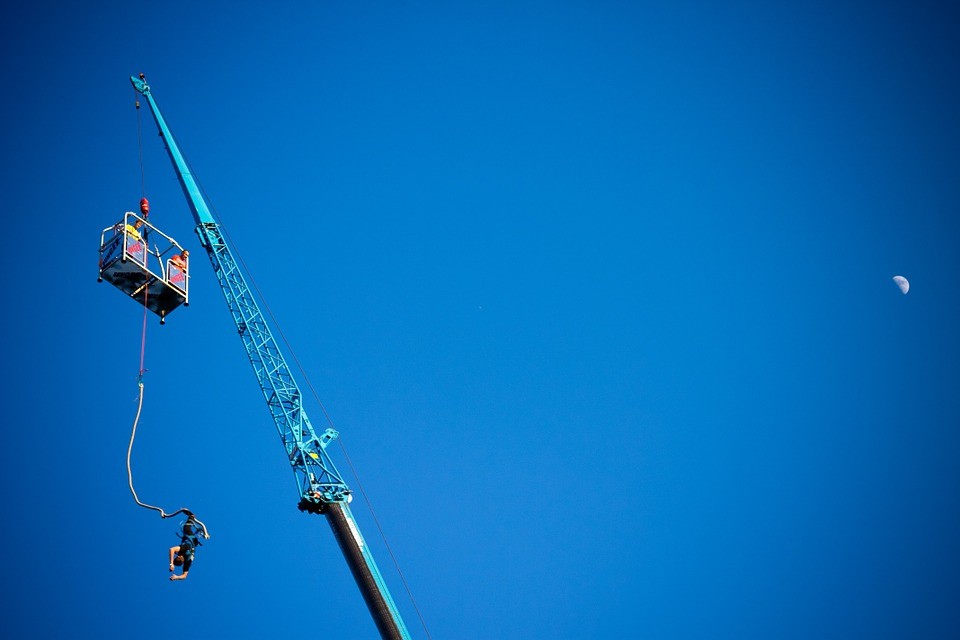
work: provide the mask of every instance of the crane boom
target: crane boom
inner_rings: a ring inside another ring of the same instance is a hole
[[[214,219],[186,161],[163,117],[142,74],[130,78],[134,87],[147,101],[197,225],[196,232],[211,261],[212,266],[278,432],[295,477],[300,497],[298,507],[303,511],[325,515],[382,637],[399,640],[410,639],[409,634],[369,549],[349,508],[352,494],[326,450],[328,444],[339,435],[334,429],[327,429],[318,436],[302,406],[302,394],[291,371],[218,223]]]

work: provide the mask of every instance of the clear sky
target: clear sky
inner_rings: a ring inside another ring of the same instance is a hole
[[[960,16],[942,2],[323,2],[18,3],[0,21],[3,138],[0,154],[8,243],[2,329],[4,361],[4,636],[40,638],[373,638],[376,631],[326,522],[296,510],[296,485],[151,118],[136,112],[129,76],[143,72],[214,207],[332,420],[360,477],[357,482],[338,444],[331,452],[352,487],[363,486],[434,640],[546,638],[955,638],[960,636],[960,465],[958,189]],[[192,304],[147,327],[144,407],[132,459],[140,499],[165,508],[192,507],[213,532],[185,582],[169,583],[165,554],[177,525],[135,505],[127,485],[125,456],[136,405],[143,310],[108,284],[95,282],[99,233],[146,194],[153,222],[193,252]],[[414,638],[427,638],[369,511],[356,500],[354,510]],[[328,425],[312,395],[306,406],[318,429]],[[904,296],[891,280],[899,273],[913,284]]]

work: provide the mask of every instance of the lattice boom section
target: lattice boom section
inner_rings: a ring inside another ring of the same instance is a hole
[[[292,467],[301,497],[322,498],[327,501],[345,500],[350,492],[313,429],[302,407],[302,395],[271,331],[216,224],[206,223],[197,228],[197,232],[208,251],[231,314],[234,320]]]

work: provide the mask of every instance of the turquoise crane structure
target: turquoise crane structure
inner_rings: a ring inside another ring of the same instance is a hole
[[[333,428],[317,433],[302,406],[302,394],[263,314],[243,275],[220,226],[215,220],[180,149],[160,111],[143,74],[129,78],[136,91],[143,95],[149,106],[197,225],[195,230],[208,256],[278,432],[297,484],[300,511],[325,515],[382,637],[386,639],[410,639],[409,634],[371,553],[349,508],[352,494],[327,451],[328,444],[339,435]]]

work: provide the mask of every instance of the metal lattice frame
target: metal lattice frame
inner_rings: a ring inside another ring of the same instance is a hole
[[[325,449],[328,442],[337,436],[337,432],[327,429],[321,438],[317,436],[302,406],[302,393],[297,385],[273,335],[248,286],[217,223],[204,223],[196,228],[201,242],[207,249],[215,272],[229,308],[293,469],[301,496],[311,501],[321,498],[326,502],[346,500],[350,492]]]

